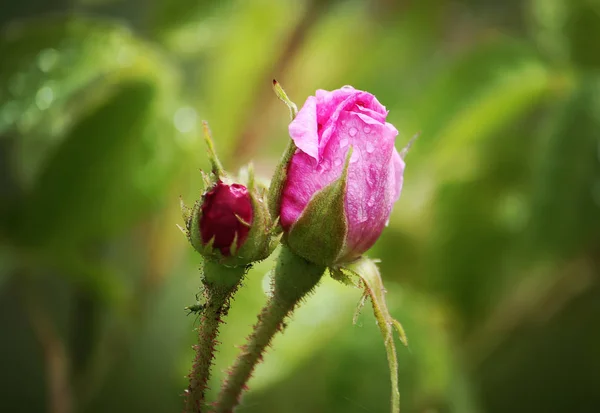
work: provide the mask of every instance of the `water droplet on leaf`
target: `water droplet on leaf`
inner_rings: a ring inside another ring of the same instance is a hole
[[[40,88],[36,94],[35,99],[36,106],[41,110],[45,110],[49,108],[52,103],[54,99],[54,93],[52,89],[48,86],[43,86],[45,87]]]
[[[197,115],[195,109],[191,107],[187,106],[179,108],[175,113],[173,120],[176,128],[179,132],[183,133],[187,133],[192,131],[196,128],[197,120]]]
[[[39,68],[42,72],[46,73],[52,70],[56,64],[58,60],[59,56],[58,52],[52,48],[48,48],[41,51],[38,55],[37,63]]]

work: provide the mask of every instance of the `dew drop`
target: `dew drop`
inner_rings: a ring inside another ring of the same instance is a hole
[[[371,128],[369,126],[365,126],[363,130],[366,134],[369,134],[371,132]]]
[[[48,48],[41,51],[38,55],[37,61],[38,67],[42,72],[46,73],[52,70],[55,66],[58,60],[59,56],[58,52],[52,48]]]
[[[363,208],[362,207],[357,209],[357,213],[356,217],[358,222],[361,223],[366,222],[368,219],[368,217]]]
[[[317,172],[322,173],[328,171],[330,168],[330,162],[327,160],[323,160],[317,167]]]
[[[360,151],[359,150],[355,148],[351,155],[350,162],[351,164],[355,163],[359,161],[361,157]]]
[[[341,139],[339,144],[342,149],[347,147],[349,142],[347,138],[343,138]]]
[[[349,85],[345,85],[340,89],[348,89],[352,90],[354,89],[353,86]]]
[[[351,127],[349,130],[349,134],[352,138],[353,137],[357,134],[357,129],[355,127]]]
[[[342,164],[342,160],[340,158],[336,158],[334,161],[334,165],[336,166],[340,166]]]
[[[15,101],[10,101],[0,107],[0,129],[8,125],[13,123],[17,118],[19,114],[19,104]]]
[[[375,148],[373,144],[374,143],[368,142],[366,147],[366,151],[369,153],[373,153]]]
[[[48,86],[44,86],[37,91],[35,98],[35,102],[37,107],[41,110],[45,110],[49,108],[52,103],[54,99],[54,93],[52,89]]]
[[[178,131],[182,133],[187,133],[192,131],[195,129],[197,122],[197,115],[195,109],[189,106],[185,106],[180,108],[175,112],[173,120],[175,126]]]

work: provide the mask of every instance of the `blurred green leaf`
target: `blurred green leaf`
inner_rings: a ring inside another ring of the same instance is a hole
[[[535,170],[531,217],[532,242],[535,248],[552,255],[569,256],[593,247],[599,241],[600,227],[600,140],[598,133],[600,129],[600,78],[590,77],[582,80],[570,94],[555,106],[541,132],[542,136],[536,159],[537,163]]]
[[[576,66],[585,69],[591,69],[596,70],[600,69],[600,55],[597,51],[597,41],[600,37],[600,2],[597,0],[573,0],[568,3],[567,20],[565,27],[565,34],[568,41],[570,56],[572,63]]]
[[[526,45],[512,40],[500,38],[476,48],[465,55],[451,68],[443,73],[424,96],[424,102],[417,106],[415,117],[409,122],[422,128],[423,134],[413,151],[413,155],[432,151],[434,159],[430,158],[435,168],[446,179],[452,179],[473,172],[477,158],[472,155],[478,144],[532,110],[549,87],[550,74],[544,65]]]
[[[83,119],[75,126],[49,161],[27,203],[27,208],[23,217],[26,238],[36,243],[58,242],[63,243],[91,235],[102,235],[110,233],[124,223],[129,223],[148,207],[146,198],[136,185],[134,176],[140,157],[138,151],[155,92],[154,87],[147,83],[131,83],[122,85],[106,103]]]
[[[48,156],[62,141],[64,135],[79,117],[105,97],[104,91],[108,85],[129,79],[145,79],[154,83],[162,90],[171,89],[176,86],[174,72],[151,47],[136,39],[126,27],[111,22],[75,16],[28,20],[10,25],[0,34],[0,56],[11,56],[0,60],[0,138],[11,129],[17,136],[13,168],[18,181],[27,188],[31,187]]]

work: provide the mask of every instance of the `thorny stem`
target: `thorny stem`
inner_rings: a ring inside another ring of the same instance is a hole
[[[289,251],[286,247],[283,246],[275,268],[273,295],[258,317],[258,321],[252,333],[248,338],[248,344],[242,350],[229,372],[229,376],[223,384],[214,409],[214,413],[231,413],[240,400],[240,396],[257,364],[262,360],[265,351],[275,334],[282,329],[285,318],[292,313],[294,309],[313,289],[318,283],[324,272],[325,268],[308,262]]]
[[[220,324],[229,311],[229,301],[238,288],[246,269],[245,267],[226,267],[206,260],[203,267],[203,280],[206,303],[202,313],[200,324],[198,328],[198,344],[194,346],[195,356],[191,372],[188,376],[190,380],[188,387],[185,392],[185,404],[184,413],[202,413],[205,409],[205,398],[217,341],[216,340]]]

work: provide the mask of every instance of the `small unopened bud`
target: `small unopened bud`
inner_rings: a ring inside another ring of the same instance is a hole
[[[209,159],[212,167],[211,172],[202,174],[207,189],[190,209],[181,201],[182,214],[186,228],[181,228],[194,248],[208,260],[230,267],[246,266],[254,262],[265,259],[279,243],[280,235],[276,229],[278,224],[272,220],[266,202],[267,189],[260,181],[256,181],[251,164],[241,171],[239,176],[234,178],[224,170],[216,154],[208,125],[204,122],[205,141],[207,145]]]
[[[231,250],[237,251],[246,241],[253,219],[253,211],[251,199],[247,188],[243,185],[236,183],[229,185],[219,181],[204,196],[201,208],[201,217],[199,223],[199,228],[203,245],[207,245],[212,241],[212,248],[219,249],[223,256],[231,256]]]

